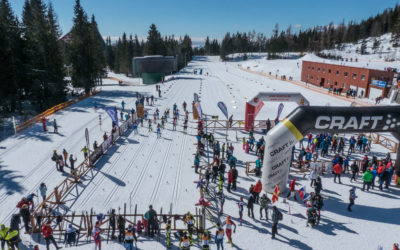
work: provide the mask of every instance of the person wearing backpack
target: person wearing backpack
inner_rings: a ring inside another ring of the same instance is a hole
[[[274,239],[275,239],[275,233],[276,235],[278,231],[277,230],[278,222],[283,219],[283,215],[282,214],[275,205],[274,207],[273,205],[272,220],[273,223],[272,228],[272,234],[271,238]]]
[[[359,167],[357,165],[355,160],[352,165],[350,167],[352,174],[352,178],[351,176],[350,182],[354,181],[352,180],[356,181],[356,175],[359,171]]]
[[[267,196],[265,192],[260,199],[260,219],[261,221],[263,217],[262,214],[263,210],[265,210],[266,219],[268,222],[268,205],[271,201]]]
[[[350,202],[347,209],[350,212],[352,212],[351,208],[354,204],[354,200],[358,197],[357,196],[355,193],[356,188],[354,187],[352,187],[349,192],[349,200]]]

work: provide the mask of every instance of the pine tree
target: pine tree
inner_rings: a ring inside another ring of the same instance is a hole
[[[165,49],[164,51],[163,41],[160,34],[155,25],[156,24],[151,24],[148,34],[147,40],[145,48],[145,54],[148,55],[165,55]]]
[[[208,36],[207,36],[205,41],[205,45],[204,47],[205,53],[206,55],[210,55],[210,41]]]
[[[94,15],[92,15],[90,24],[89,25],[89,35],[90,41],[89,46],[90,50],[89,55],[91,57],[90,61],[91,65],[90,71],[92,78],[95,83],[95,85],[99,85],[103,76],[105,72],[104,70],[106,66],[105,57],[104,58],[105,45],[104,41],[98,29],[97,23],[95,19]]]
[[[1,0],[0,3],[0,75],[0,112],[7,113],[14,112],[16,109],[21,110],[20,104],[21,100],[23,87],[25,73],[22,64],[23,55],[22,52],[23,50],[21,36],[21,30],[17,19],[14,15],[9,4],[8,0]]]

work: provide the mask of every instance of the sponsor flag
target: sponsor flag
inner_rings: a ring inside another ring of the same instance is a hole
[[[272,197],[272,201],[274,204],[277,200],[278,201],[280,190],[279,186],[277,184],[274,190],[274,192]]]
[[[108,107],[107,109],[106,107],[106,112],[110,117],[116,126],[118,126],[118,120],[117,113],[114,108],[110,107]]]
[[[298,191],[299,195],[302,200],[304,200],[305,196],[305,191],[304,187],[301,187]]]
[[[218,106],[224,115],[225,115],[226,119],[228,119],[228,115],[227,106],[221,101],[217,103]]]
[[[284,104],[282,103],[280,103],[278,109],[277,117],[278,121],[279,119],[284,107]]]
[[[202,118],[202,110],[199,102],[196,102],[195,105],[199,118]]]

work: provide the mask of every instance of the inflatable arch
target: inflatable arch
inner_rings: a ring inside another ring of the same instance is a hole
[[[400,141],[400,106],[383,106],[361,107],[341,107],[319,106],[300,106],[288,115],[287,118],[271,129],[266,136],[266,143],[264,157],[262,178],[263,190],[272,193],[277,184],[282,192],[286,191],[292,152],[292,147],[299,141],[303,139],[305,134],[312,133],[324,133],[328,132],[333,133],[389,132]],[[395,172],[399,174],[400,168],[400,148],[398,148],[395,166]]]
[[[295,102],[299,105],[303,106],[304,105],[308,106],[309,104],[308,100],[300,93],[284,92],[261,92],[252,99],[252,100],[246,103],[245,114],[245,130],[248,131],[254,128],[254,121],[259,112],[264,105],[263,101],[272,102]]]

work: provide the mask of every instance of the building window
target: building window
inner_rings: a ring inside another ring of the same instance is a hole
[[[311,79],[313,79],[313,76],[311,74]]]
[[[339,85],[338,84],[335,80],[335,86]]]
[[[317,70],[319,73],[320,69],[319,66]]]
[[[346,88],[346,83],[343,83],[342,88]]]
[[[308,70],[310,70],[310,66],[308,66]]]
[[[309,79],[309,74],[307,74],[307,79]]]
[[[353,79],[356,79],[357,75],[358,74],[353,73]]]
[[[339,71],[337,69],[336,74],[337,75],[339,75]]]
[[[319,77],[317,77],[317,82],[319,79]]]
[[[328,73],[330,74],[331,73],[331,69],[328,69]]]
[[[344,72],[344,76],[347,77],[348,76],[348,72]]]
[[[312,70],[314,70],[314,67],[312,67]]]
[[[328,78],[327,83],[330,84],[330,79],[329,80]]]
[[[323,67],[322,72],[325,73],[325,68],[324,69]]]
[[[361,80],[365,80],[365,75],[361,75]]]

